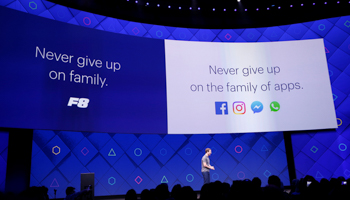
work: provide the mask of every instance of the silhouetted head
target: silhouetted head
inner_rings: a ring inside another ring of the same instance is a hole
[[[172,196],[175,200],[179,200],[180,199],[181,185],[179,184],[175,184],[177,185],[173,186],[171,193],[171,198]]]
[[[75,188],[70,186],[66,188],[66,195],[74,194],[75,192]]]
[[[151,194],[149,190],[148,189],[144,189],[141,193],[141,200],[150,200],[151,198]]]
[[[133,189],[131,189],[127,191],[125,198],[125,200],[137,200],[137,195],[135,190]]]
[[[275,186],[279,188],[281,187],[281,182],[279,177],[275,175],[271,175],[268,179],[268,184],[271,185]]]
[[[159,200],[164,200],[168,198],[169,198],[169,194],[170,194],[168,187],[169,186],[165,183],[163,183],[159,184],[156,188],[156,194]]]
[[[181,188],[181,199],[184,200],[197,200],[197,195],[192,188],[193,187],[187,186],[185,186]]]
[[[253,187],[260,188],[262,183],[261,179],[257,177],[255,177],[252,179],[252,183]]]

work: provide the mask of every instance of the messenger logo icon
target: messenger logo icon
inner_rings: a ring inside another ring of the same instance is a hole
[[[251,104],[251,108],[254,114],[256,113],[260,113],[263,109],[263,104],[259,101],[255,101]]]

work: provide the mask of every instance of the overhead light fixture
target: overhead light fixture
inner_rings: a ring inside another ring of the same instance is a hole
[[[240,2],[242,0],[237,0],[237,2]]]

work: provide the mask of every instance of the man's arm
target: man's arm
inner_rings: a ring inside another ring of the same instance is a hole
[[[210,165],[208,165],[204,162],[203,161],[203,165],[206,169],[207,168],[214,170],[216,169],[212,166]]]

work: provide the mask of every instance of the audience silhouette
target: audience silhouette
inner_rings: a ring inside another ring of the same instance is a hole
[[[350,195],[350,188],[347,184],[350,180],[343,177],[333,178],[329,180],[322,178],[319,182],[313,177],[308,175],[300,179],[295,179],[291,181],[291,185],[288,194],[286,191],[283,184],[278,176],[272,175],[268,178],[268,184],[263,187],[261,186],[262,182],[257,176],[251,180],[235,180],[230,184],[225,182],[217,181],[204,184],[198,194],[189,186],[182,186],[179,184],[174,185],[170,193],[167,183],[160,184],[153,189],[144,189],[141,193],[139,197],[134,189],[130,189],[125,196],[125,200],[198,200],[229,200],[242,199],[253,200],[265,198],[269,200],[307,200],[311,199],[326,200],[341,199]],[[49,200],[48,188],[43,186],[44,187],[31,187],[17,195],[10,193],[5,194],[0,192],[0,200]],[[66,188],[69,190],[72,188]]]
[[[128,190],[125,196],[125,200],[137,200],[137,195],[135,190],[133,189],[129,189],[131,190]]]

